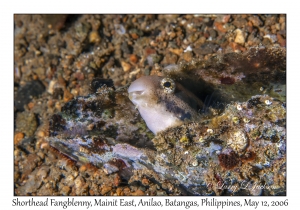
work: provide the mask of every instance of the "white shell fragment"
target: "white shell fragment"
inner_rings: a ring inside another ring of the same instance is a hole
[[[269,100],[265,100],[265,104],[267,105],[271,105],[273,103]]]

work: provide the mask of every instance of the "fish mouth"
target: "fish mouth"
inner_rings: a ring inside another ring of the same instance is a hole
[[[140,96],[143,95],[144,91],[132,91],[134,92],[129,92],[129,99],[133,102],[134,102],[138,99],[139,99]]]

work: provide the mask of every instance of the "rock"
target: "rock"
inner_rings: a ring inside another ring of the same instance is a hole
[[[144,49],[144,54],[146,57],[152,54],[156,54],[156,50],[152,48],[148,47]]]
[[[270,15],[272,16],[268,16],[265,21],[265,26],[271,26],[275,24],[277,20],[276,21],[277,17],[274,15]]]
[[[32,102],[28,103],[28,108],[29,110],[34,109],[32,108],[36,105]]]
[[[14,144],[18,144],[24,137],[24,134],[21,132],[17,132],[14,137]]]
[[[175,54],[171,53],[167,53],[163,59],[161,63],[162,64],[167,64],[165,65],[170,64],[176,64],[178,59],[178,56]]]
[[[142,36],[143,36],[143,32],[141,30],[133,28],[134,29],[129,30],[129,35],[130,33],[131,38],[135,39],[135,40]]]
[[[114,186],[119,186],[121,182],[121,179],[119,175],[117,174],[114,179]]]
[[[64,94],[64,92],[62,88],[55,88],[53,92],[53,99],[62,99]]]
[[[263,46],[269,46],[271,44],[271,40],[268,38],[264,38],[262,42]]]
[[[128,63],[124,61],[121,61],[121,65],[123,69],[124,72],[128,72],[131,68],[131,65]]]
[[[137,33],[130,33],[131,37],[134,39],[138,39],[139,37]]]
[[[264,39],[268,39],[272,42],[270,43],[275,43],[277,40],[277,36],[274,34],[270,34],[272,35],[268,34],[264,36]]]
[[[245,43],[245,36],[243,31],[239,29],[236,29],[235,32],[235,37],[234,42],[239,43],[237,44],[244,45]]]
[[[197,42],[196,41],[199,37],[197,33],[194,33],[190,34],[187,38],[187,40],[191,43]]]
[[[38,67],[40,68],[37,68],[33,70],[36,75],[34,75],[36,79],[35,80],[38,78],[41,80],[45,79],[45,68],[44,68]],[[36,54],[42,54],[38,51],[36,51]]]
[[[234,42],[231,42],[229,45],[232,49],[234,52],[244,52],[246,49],[242,46],[241,45]]]
[[[255,16],[250,16],[249,19],[253,24],[254,26],[259,27],[263,25],[263,23],[258,16],[254,15]]]
[[[62,87],[66,87],[66,81],[60,74],[57,78],[57,80],[58,84]]]
[[[55,80],[51,80],[49,84],[47,92],[51,94],[51,96],[54,92],[55,87],[54,89],[55,85],[56,87],[57,81]]]
[[[101,190],[101,195],[105,195],[107,193],[112,190],[112,187],[108,186],[103,186]]]
[[[131,191],[129,187],[125,187],[123,190],[123,193],[125,196],[130,195]]]
[[[174,48],[176,49],[170,48],[169,51],[179,56],[182,54],[183,50],[183,49]]]
[[[37,189],[41,186],[42,182],[42,179],[41,179],[37,177],[35,177],[35,172],[34,175],[29,175],[29,178],[24,186],[22,186],[22,190],[24,195],[28,195],[28,193],[32,193],[37,191]]]
[[[42,17],[45,23],[48,28],[52,28],[59,31],[60,30],[63,28],[64,28],[66,20],[69,15],[61,14],[44,14]]]
[[[76,79],[80,81],[83,81],[85,77],[83,73],[79,71],[73,74]]]
[[[215,22],[214,25],[215,27],[219,32],[226,33],[227,29],[226,31],[226,28],[224,28],[224,24],[219,22]]]
[[[79,169],[79,170],[81,173],[86,171],[87,169],[86,165],[82,165]]]
[[[96,31],[92,31],[91,33],[90,31],[89,38],[89,42],[92,43],[99,43],[101,41],[101,37],[100,37],[98,32]]]
[[[148,58],[146,58],[149,65],[152,66],[156,63],[159,63],[161,61],[162,57],[160,55],[156,54],[150,54],[150,55],[146,57]],[[176,57],[177,60],[177,57],[176,56],[177,55],[173,55],[173,57]],[[170,54],[166,54],[170,56],[171,53],[168,53]]]
[[[246,26],[247,24],[247,20],[241,17],[236,17],[238,18],[234,18],[236,19],[231,23],[238,28],[242,28]]]
[[[193,56],[192,52],[190,51],[188,51],[183,54],[183,59],[188,62],[190,62],[192,60]]]
[[[131,193],[132,196],[141,196],[145,195],[145,192],[139,189],[135,190],[137,191]]]
[[[116,190],[117,195],[119,196],[123,196],[124,194],[122,188],[118,187]]]
[[[201,55],[211,54],[216,52],[219,48],[219,45],[211,42],[207,42],[203,44],[199,47],[197,47],[193,48],[193,50],[196,54]]]
[[[145,178],[142,179],[142,184],[146,186],[148,186],[150,184],[149,179]]]
[[[138,59],[138,58],[135,54],[131,54],[129,58],[130,62],[133,63],[137,63]]]
[[[21,86],[16,95],[14,103],[16,109],[20,111],[24,111],[24,105],[27,105],[33,98],[37,98],[44,92],[45,88],[43,84],[38,80],[34,80],[29,82],[24,86],[22,88]]]
[[[168,194],[164,191],[157,191],[157,194],[155,195],[160,196],[166,196]]]
[[[50,170],[48,166],[42,166],[37,172],[37,177],[38,177],[43,180],[48,176],[49,170]]]
[[[213,29],[209,29],[209,34],[211,38],[216,38],[217,36],[217,32]]]
[[[123,53],[128,54],[132,53],[132,49],[128,44],[126,41],[121,44],[121,49]]]
[[[28,112],[24,111],[26,112],[17,113],[16,124],[16,131],[24,133],[27,136],[25,137],[29,137],[33,136],[34,132],[35,132],[38,125],[36,117],[34,114],[35,113]],[[19,133],[18,139],[20,139],[21,135]]]
[[[63,98],[64,102],[67,102],[71,100],[71,98],[72,100],[74,96],[72,96],[74,95],[69,92],[71,91],[69,91],[66,89],[65,89]]]
[[[64,186],[63,188],[62,186],[61,193],[61,194],[65,196],[69,195],[70,191],[71,193],[71,188],[68,186]]]
[[[227,23],[229,20],[231,16],[232,15],[218,15],[216,19],[214,20],[217,22]]]
[[[80,195],[84,192],[85,188],[84,190],[85,183],[84,179],[80,176],[78,176],[74,181],[75,186],[76,190],[76,194],[79,195]]]
[[[279,43],[281,47],[286,47],[286,39],[284,39],[278,32],[277,37],[278,43]]]

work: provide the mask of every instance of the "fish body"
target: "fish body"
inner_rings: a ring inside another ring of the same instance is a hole
[[[185,122],[199,119],[198,111],[202,109],[203,105],[202,101],[199,99],[192,93],[186,89],[179,83],[170,78],[157,76],[143,76],[132,83],[128,90],[130,100],[135,104],[141,115],[148,127],[154,134],[167,128],[177,126],[182,124]]]

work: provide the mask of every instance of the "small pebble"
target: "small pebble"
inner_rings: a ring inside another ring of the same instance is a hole
[[[119,175],[117,174],[114,178],[113,183],[114,181],[114,186],[119,186],[121,182],[121,179]]]
[[[65,187],[62,187],[61,191],[62,195],[66,196],[69,195],[69,194],[71,190],[72,189],[68,186],[63,186]]]
[[[89,38],[90,43],[99,43],[101,41],[101,37],[99,35],[97,31],[92,31],[91,33],[90,31]]]
[[[159,196],[163,196],[167,195],[165,191],[157,191],[157,194],[155,195]]]
[[[87,130],[91,131],[91,129],[92,131],[95,125],[92,123],[88,125],[87,126]]]
[[[143,178],[142,180],[142,184],[146,186],[148,186],[150,182],[149,181],[147,178]]]
[[[38,125],[37,119],[34,113],[28,112],[19,112],[17,113],[16,124],[16,131],[24,133],[27,136],[25,137],[29,137],[33,135],[34,135],[35,132]]]
[[[124,72],[128,72],[130,70],[131,66],[130,64],[124,61],[122,61],[121,63],[122,69],[123,67]]]
[[[37,155],[42,159],[46,158],[45,157],[45,153],[41,152],[38,152]]]
[[[61,103],[60,102],[56,102],[55,104],[55,108],[59,111],[61,110]]]
[[[82,165],[79,169],[80,172],[82,172],[86,171],[87,168],[86,165]]]
[[[214,25],[218,31],[222,33],[226,33],[227,31],[225,27],[224,29],[224,24],[220,22],[215,22]]]
[[[138,39],[139,38],[138,34],[134,33],[132,33],[130,34],[133,39]]]
[[[141,196],[145,195],[145,192],[141,191],[143,190],[137,189],[136,191],[131,193],[131,195],[136,196]]]
[[[279,43],[281,47],[285,47],[286,45],[286,39],[285,39],[279,34],[277,34],[277,38],[278,42]]]
[[[112,190],[112,187],[108,186],[103,186],[101,190],[101,195],[105,195],[107,193]]]
[[[193,50],[196,54],[201,55],[211,54],[217,52],[218,48],[219,50],[219,45],[214,43],[208,42],[206,42],[199,47],[194,48]]]
[[[125,195],[130,195],[131,191],[129,187],[125,187],[123,190],[124,195],[127,196]]]
[[[262,26],[263,23],[258,16],[254,15],[254,16],[249,17],[249,19],[253,24],[254,26],[258,27]]]
[[[76,188],[78,189],[82,188],[82,187],[85,183],[82,177],[80,176],[79,176],[75,179],[74,183]]]
[[[240,44],[240,45],[244,45],[245,43],[245,37],[243,31],[239,29],[236,29],[235,32],[236,35],[235,36],[234,42]]]
[[[131,63],[137,63],[138,59],[138,57],[134,54],[132,54],[132,56],[131,54],[129,58]]]
[[[45,142],[41,144],[40,147],[42,149],[50,148],[49,147],[49,143]]]
[[[63,98],[64,102],[67,102],[71,100],[71,98],[72,100],[74,96],[72,96],[74,95],[69,92],[71,91],[69,91],[66,89],[65,89]]]
[[[176,48],[177,49],[170,48],[169,51],[175,54],[180,56],[182,54],[183,50],[184,49],[180,49]]]
[[[54,88],[57,83],[57,81],[55,80],[51,80],[48,87],[48,90],[47,90],[49,94],[50,92],[51,96],[54,92]]]
[[[38,136],[36,137],[43,138],[45,136],[45,132],[43,131],[38,131],[36,135]]]
[[[14,139],[14,144],[18,144],[24,137],[24,134],[21,132],[19,132],[15,134]]]
[[[183,53],[183,59],[188,62],[192,62],[191,61],[193,57],[193,55],[191,51],[186,51],[188,52]]]
[[[30,110],[36,105],[32,102],[30,102],[28,105],[28,109]]]
[[[33,98],[37,98],[44,92],[45,88],[43,84],[43,83],[38,80],[35,80],[25,83],[25,85],[20,87],[15,96],[15,98],[14,105],[16,109],[20,111],[24,111],[24,106],[28,106],[28,105],[32,100]]]
[[[116,190],[117,197],[118,196],[123,196],[124,194],[123,190],[121,189],[123,188],[118,187]]]

